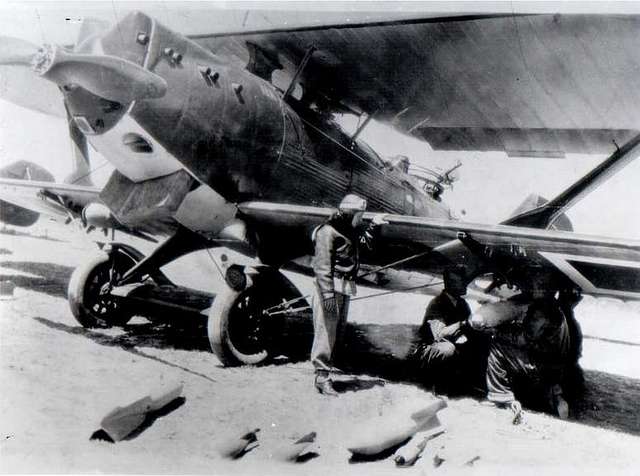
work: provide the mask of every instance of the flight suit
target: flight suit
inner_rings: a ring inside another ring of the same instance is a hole
[[[517,392],[530,406],[553,409],[554,399],[561,395],[561,384],[567,357],[570,351],[569,329],[565,317],[554,299],[534,301],[529,307],[524,322],[515,322],[504,325],[495,335],[490,347],[486,377],[488,392],[487,396],[488,400],[498,404],[505,404],[515,401]],[[526,320],[531,318],[536,313],[541,313],[546,320],[538,336],[533,337],[526,331]]]
[[[331,371],[334,351],[344,332],[351,296],[355,294],[355,279],[359,266],[358,243],[360,238],[358,232],[350,224],[337,217],[314,230],[315,255],[312,263],[315,276],[315,291],[312,304],[313,310],[314,338],[311,353],[311,361],[317,371]]]

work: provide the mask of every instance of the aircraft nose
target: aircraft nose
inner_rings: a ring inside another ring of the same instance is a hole
[[[36,73],[62,87],[78,86],[100,97],[123,104],[129,103],[135,100],[163,97],[167,90],[167,83],[162,77],[132,62],[120,57],[108,55],[81,54],[68,51],[61,47],[47,45],[39,50],[32,60],[32,67]]]
[[[65,101],[72,110],[81,110],[83,116],[91,116],[92,109],[102,100],[111,109],[116,103],[122,106],[137,100],[154,99],[164,96],[167,91],[167,83],[163,77],[149,70],[145,61],[149,52],[153,30],[152,20],[144,14],[134,12],[112,27],[88,19],[83,23],[76,45],[71,49],[55,45],[45,45],[41,47],[20,39],[0,36],[0,65],[3,73],[8,72],[15,81],[12,85],[15,90],[10,94],[0,93],[17,104],[26,104],[35,109],[49,111],[48,104],[33,104],[32,96],[38,92],[31,89],[32,84],[49,91],[47,80],[60,87],[65,95]],[[80,100],[74,101],[74,92],[79,91]],[[88,100],[88,94],[95,97]],[[21,76],[27,80],[20,81]]]
[[[162,97],[167,92],[167,83],[162,77],[124,58],[102,54],[87,54],[70,51],[56,45],[46,45],[40,48],[27,42],[11,38],[2,38],[0,42],[0,64],[29,66],[37,74],[61,87],[68,88],[79,86],[97,96],[113,101],[125,104],[136,100]]]

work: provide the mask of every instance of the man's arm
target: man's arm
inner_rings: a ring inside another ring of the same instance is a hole
[[[426,310],[421,329],[421,337],[428,342],[433,342],[445,339],[454,342],[461,336],[465,323],[461,322],[455,322],[447,326],[445,323],[455,311],[455,308],[448,304],[448,299],[445,295],[441,294],[432,299]]]
[[[379,237],[381,225],[389,222],[385,220],[384,216],[376,215],[372,220],[360,233],[360,246],[365,249],[369,251],[373,250],[377,241]]]
[[[467,321],[461,321],[455,323],[448,326],[443,327],[440,329],[438,338],[448,340],[455,343],[456,340],[463,335]]]
[[[313,268],[316,280],[324,299],[334,297],[333,267],[334,257],[333,234],[328,226],[322,226],[316,231],[315,244],[315,253],[313,263]]]

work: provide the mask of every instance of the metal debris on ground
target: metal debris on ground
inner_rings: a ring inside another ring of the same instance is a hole
[[[389,416],[369,422],[357,431],[355,437],[347,448],[353,455],[369,456],[376,455],[407,441],[418,432],[432,430],[441,426],[436,413],[447,406],[446,401],[439,399],[421,410],[413,413],[409,417],[403,416]]]
[[[421,456],[426,447],[428,441],[444,433],[444,430],[438,430],[435,432],[431,431],[426,433],[422,432],[418,433],[411,438],[408,443],[397,450],[394,456],[394,461],[397,466],[402,467],[408,467],[414,465]]]
[[[227,439],[218,445],[218,453],[225,458],[237,459],[243,456],[250,451],[259,446],[257,439],[257,433],[261,430],[257,428],[248,432],[244,432],[239,436]]]
[[[153,414],[160,411],[167,406],[181,397],[183,389],[182,383],[170,386],[166,386],[147,395],[127,405],[117,407],[107,414],[101,421],[101,429],[114,442],[120,441],[128,437],[138,430],[147,422],[153,418]]]
[[[290,462],[296,462],[311,446],[315,441],[317,435],[316,432],[311,432],[298,439],[294,442],[278,448],[274,453],[274,458],[281,461]]]

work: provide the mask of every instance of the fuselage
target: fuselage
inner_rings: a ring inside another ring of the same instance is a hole
[[[98,97],[79,87],[63,88],[66,103],[73,118],[92,144],[116,167],[117,172],[105,189],[102,199],[120,221],[133,225],[153,221],[169,223],[173,220],[213,238],[236,216],[235,204],[255,200],[306,205],[335,207],[346,193],[355,193],[367,198],[371,211],[450,219],[449,209],[438,200],[423,191],[410,175],[385,163],[363,142],[353,140],[326,115],[301,99],[283,98],[283,92],[268,81],[219,52],[208,51],[189,39],[166,28],[142,13],[133,13],[107,32],[87,40],[77,48],[80,52],[117,56],[132,62],[164,78],[168,91],[161,97],[120,104]]]

